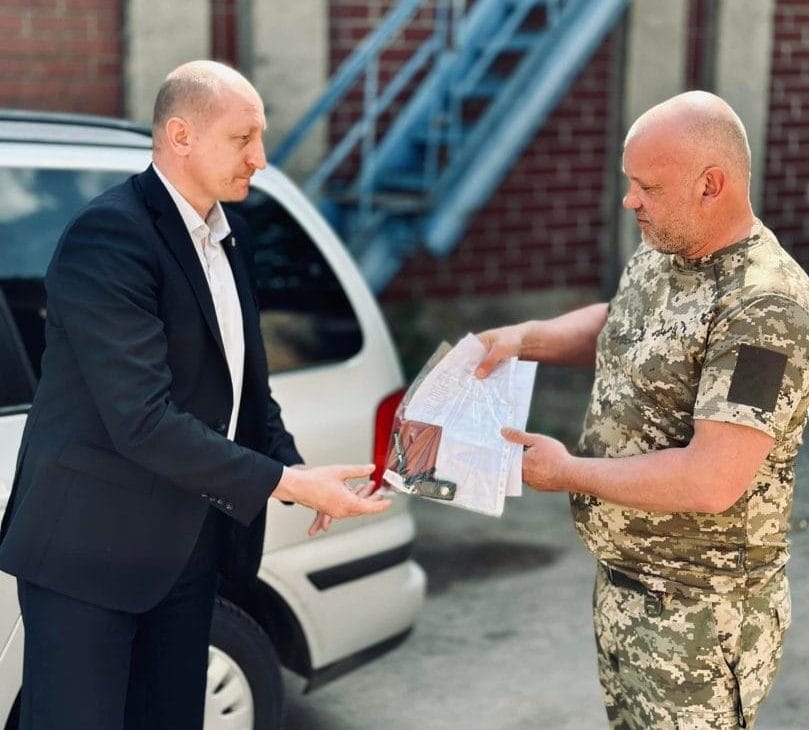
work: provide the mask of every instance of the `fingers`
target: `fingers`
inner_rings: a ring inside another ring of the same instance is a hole
[[[386,489],[374,492],[375,482],[370,480],[358,486],[354,492],[343,485],[343,495],[336,502],[332,502],[330,506],[324,506],[319,509],[308,530],[308,535],[313,538],[321,531],[325,533],[335,519],[379,513],[385,511],[392,505],[392,501],[384,499],[389,493]]]
[[[349,506],[349,512],[347,516],[357,516],[371,514],[377,514],[383,512],[391,507],[392,503],[390,500],[382,499],[372,497],[363,499],[357,498],[353,505]]]
[[[331,524],[333,519],[331,516],[321,512],[318,512],[308,531],[308,535],[312,537],[316,536],[320,531],[327,532]]]
[[[375,469],[375,464],[367,464],[365,465],[335,465],[331,467],[336,477],[341,480],[358,479],[368,477]]]
[[[535,435],[514,428],[506,427],[500,430],[500,432],[504,439],[512,443],[513,443],[525,446],[532,446],[535,442],[536,438]]]
[[[477,335],[478,339],[486,349],[485,355],[474,371],[474,375],[481,379],[487,377],[501,363],[513,356],[520,355],[521,341],[516,325],[511,327],[504,327],[492,330],[488,330]]]
[[[358,486],[354,491],[355,495],[361,498],[366,498],[376,494],[378,494],[373,491],[376,485],[376,481],[370,480]]]

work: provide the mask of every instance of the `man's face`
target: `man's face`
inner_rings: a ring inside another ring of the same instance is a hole
[[[640,135],[630,139],[626,144],[623,157],[623,169],[628,181],[628,188],[623,200],[623,207],[634,212],[641,231],[642,239],[647,246],[663,253],[687,255],[691,251],[699,251],[703,244],[700,233],[700,198],[699,178],[693,175],[692,162],[684,151],[658,135],[652,136]]]
[[[195,120],[192,125],[192,143],[186,169],[196,190],[196,197],[207,205],[212,205],[216,201],[241,201],[248,195],[250,179],[256,170],[266,168],[266,161],[262,138],[266,125],[261,99],[248,89],[241,90],[226,90],[221,96],[216,109],[208,114],[206,118]]]

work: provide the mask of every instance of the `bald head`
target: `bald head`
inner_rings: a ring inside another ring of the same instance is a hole
[[[248,195],[250,180],[255,172],[267,166],[262,138],[267,126],[261,97],[247,79],[234,69],[220,63],[203,60],[184,64],[169,74],[160,89],[155,104],[153,126],[153,160],[155,167],[204,220],[216,202],[241,201]]]
[[[734,177],[749,183],[751,154],[744,126],[737,114],[724,100],[713,94],[702,91],[689,91],[673,97],[651,108],[637,119],[627,134],[625,146],[638,137],[657,137],[676,153],[683,149],[694,166],[701,168],[712,165],[720,166]]]
[[[750,151],[743,124],[729,105],[719,97],[706,92],[692,91],[673,97],[644,113],[630,128],[624,145],[623,164],[628,184],[623,206],[634,212],[645,243],[660,252],[680,254],[690,258],[706,255],[748,236],[754,219],[749,197],[750,175]]]
[[[228,92],[233,91],[260,99],[258,93],[249,81],[240,73],[234,69],[221,63],[207,60],[197,60],[181,65],[169,73],[158,92],[155,103],[153,117],[153,134],[156,146],[160,144],[163,131],[168,120],[176,116],[186,118],[202,125],[214,114],[220,110],[222,97]]]

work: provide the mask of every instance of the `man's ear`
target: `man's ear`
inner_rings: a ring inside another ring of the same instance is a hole
[[[166,123],[164,128],[166,141],[168,145],[174,153],[180,156],[188,156],[191,149],[191,130],[190,125],[186,120],[181,117],[171,117]]]
[[[723,191],[726,183],[726,176],[724,170],[716,165],[706,168],[702,175],[702,196],[704,204],[709,204],[719,197]]]

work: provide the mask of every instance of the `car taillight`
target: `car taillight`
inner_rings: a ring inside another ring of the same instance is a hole
[[[379,404],[376,411],[374,436],[373,459],[376,467],[372,477],[379,489],[381,484],[389,447],[394,417],[397,408],[405,392],[404,387],[385,397]]]

